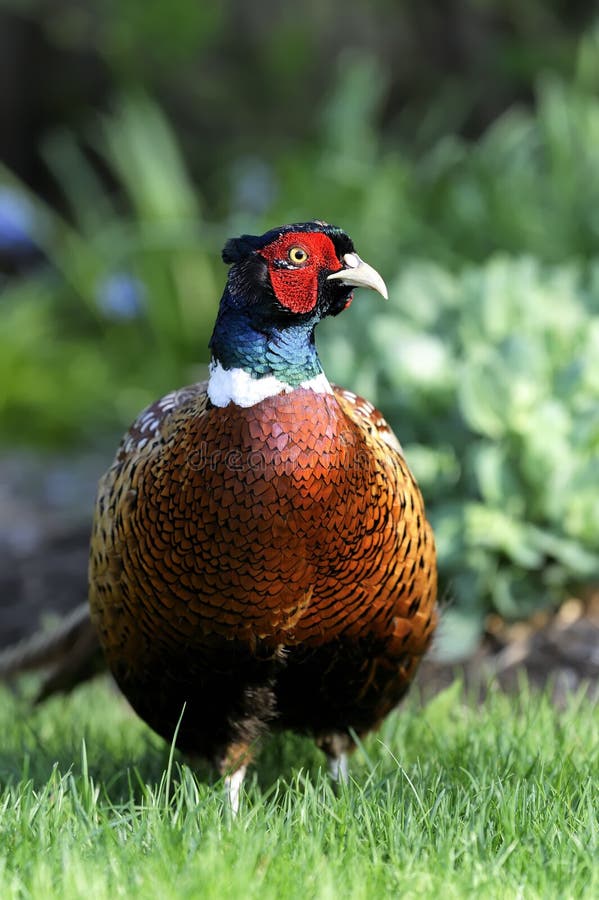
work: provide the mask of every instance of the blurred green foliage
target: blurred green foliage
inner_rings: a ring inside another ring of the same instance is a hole
[[[547,266],[530,257],[496,256],[480,266],[466,267],[457,275],[432,262],[409,263],[390,286],[391,304],[375,311],[358,300],[352,323],[340,322],[335,332],[329,326],[329,372],[377,400],[398,433],[427,500],[437,540],[443,581],[454,603],[444,618],[453,642],[458,629],[464,643],[477,637],[490,607],[511,620],[563,599],[568,586],[598,580],[599,564],[599,264]]]
[[[3,441],[52,445],[93,442],[99,433],[126,427],[140,409],[166,390],[204,376],[208,341],[226,273],[218,257],[225,238],[246,229],[259,232],[280,223],[320,216],[346,227],[362,254],[386,276],[392,300],[387,306],[360,295],[349,312],[321,327],[320,344],[328,375],[376,401],[397,432],[423,488],[436,531],[444,591],[454,601],[445,619],[463,647],[474,640],[491,608],[513,619],[563,599],[568,586],[597,582],[599,573],[599,264],[596,257],[599,230],[599,30],[582,42],[570,80],[544,76],[537,84],[534,108],[511,107],[475,142],[447,134],[423,151],[417,134],[411,144],[382,136],[377,120],[388,86],[385,69],[370,54],[347,53],[338,65],[334,90],[323,99],[317,141],[294,145],[271,166],[258,157],[240,157],[227,173],[228,195],[217,221],[210,221],[202,192],[194,185],[173,131],[156,103],[132,90],[83,137],[62,130],[44,144],[44,158],[63,194],[65,212],[59,215],[3,170],[0,181],[32,210],[31,240],[44,254],[3,283],[0,299],[0,425]],[[109,179],[101,178],[82,144],[92,147]]]

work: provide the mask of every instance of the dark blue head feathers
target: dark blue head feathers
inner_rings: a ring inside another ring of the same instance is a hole
[[[222,253],[223,261],[231,266],[210,345],[213,357],[224,370],[241,369],[256,378],[271,375],[288,384],[296,386],[313,378],[322,371],[314,343],[314,326],[326,315],[335,315],[346,306],[352,289],[339,281],[327,281],[330,270],[338,271],[345,255],[354,252],[353,242],[343,230],[318,220],[274,228],[259,236],[245,234],[227,241]],[[279,246],[282,238],[281,254],[288,251],[285,241],[287,235],[297,235],[299,243],[303,234],[324,236],[330,240],[304,241],[308,247],[314,246],[313,264],[295,267],[285,258],[272,257],[272,245]]]

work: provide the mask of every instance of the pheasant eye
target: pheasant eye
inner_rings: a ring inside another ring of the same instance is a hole
[[[291,262],[296,265],[306,262],[308,258],[308,253],[303,247],[295,246],[290,249],[288,253],[288,257]]]

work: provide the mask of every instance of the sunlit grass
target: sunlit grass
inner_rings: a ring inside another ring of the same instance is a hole
[[[592,897],[599,890],[596,774],[599,768],[599,716],[588,700],[576,695],[566,710],[556,711],[546,696],[537,696],[525,686],[516,698],[492,691],[480,707],[456,685],[422,708],[416,697],[358,750],[352,761],[350,783],[335,796],[324,771],[323,760],[310,741],[290,736],[269,741],[249,778],[238,820],[230,820],[221,784],[202,773],[203,781],[177,756],[169,767],[169,749],[138,721],[106,683],[99,683],[31,712],[5,692],[0,697],[0,722],[3,738],[0,754],[0,879],[2,898],[149,897],[330,897],[437,896],[441,890],[445,897]]]

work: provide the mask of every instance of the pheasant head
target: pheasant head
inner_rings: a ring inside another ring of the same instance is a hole
[[[314,328],[322,318],[339,313],[350,304],[354,287],[372,288],[386,298],[387,291],[382,277],[358,256],[348,235],[339,228],[318,221],[280,227],[259,236],[244,235],[228,241],[223,251],[223,260],[231,266],[210,345],[212,353],[211,371],[208,392],[213,405],[224,406],[231,402],[248,407],[268,397],[300,387],[307,387],[317,392],[330,392],[331,388],[323,373],[314,342]]]

